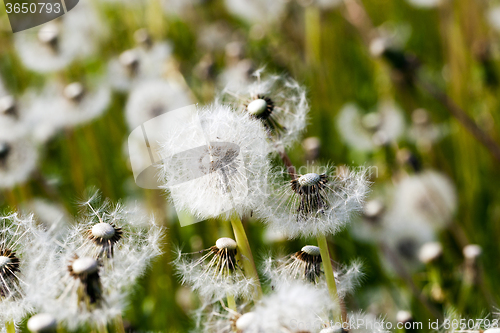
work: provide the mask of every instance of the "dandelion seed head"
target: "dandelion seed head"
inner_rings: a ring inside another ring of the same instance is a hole
[[[41,313],[33,316],[27,321],[27,326],[30,331],[34,333],[52,333],[56,332],[57,328],[57,322],[55,318],[51,315],[46,313]]]
[[[254,82],[246,85],[240,85],[229,83],[218,98],[223,103],[228,103],[232,106],[239,112],[246,114],[261,121],[262,124],[269,133],[269,138],[275,143],[283,146],[287,148],[294,144],[299,139],[307,124],[307,117],[309,110],[305,89],[294,80],[286,76],[272,75],[263,75],[261,70],[254,73]]]
[[[412,314],[408,311],[404,310],[401,310],[397,312],[396,319],[399,322],[404,323],[409,322],[413,320],[413,318]]]
[[[15,98],[11,95],[7,95],[5,96],[1,96],[0,99],[0,115],[7,116],[16,116],[17,114],[17,104]]]
[[[272,230],[278,230],[290,238],[314,236],[321,234],[334,234],[351,221],[352,217],[361,211],[369,186],[365,171],[354,171],[348,170],[342,173],[333,174],[331,167],[316,167],[290,181],[286,179],[287,175],[282,170],[276,170],[269,178],[272,190],[270,199],[266,204],[256,209],[256,215],[263,218]]]
[[[64,96],[69,100],[77,103],[81,101],[85,93],[85,90],[82,84],[78,82],[73,82],[65,87],[63,91]]]
[[[463,254],[466,259],[470,259],[474,260],[478,258],[482,253],[482,247],[476,244],[468,244],[470,245],[466,245],[463,249]]]
[[[14,139],[10,138],[6,139],[2,139],[0,135],[0,188],[10,188],[18,184],[26,181],[37,166],[38,158],[38,151],[34,144],[28,139],[23,137]]]
[[[303,252],[309,255],[314,256],[318,256],[320,255],[320,251],[319,247],[311,245],[306,245],[300,250]]]
[[[98,264],[96,260],[92,258],[88,257],[82,257],[84,258],[79,258],[74,261],[71,265],[70,269],[70,273],[78,277],[85,275],[96,273],[98,269]]]
[[[216,247],[221,250],[226,249],[230,250],[234,250],[237,248],[237,244],[233,239],[224,237],[225,238],[219,238],[216,242]]]

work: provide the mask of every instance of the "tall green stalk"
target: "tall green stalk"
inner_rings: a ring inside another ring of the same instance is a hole
[[[338,311],[333,316],[338,317],[341,309],[341,305],[339,301],[337,289],[330,255],[326,238],[323,234],[317,237],[318,245],[320,249],[321,259],[322,259],[325,276],[327,283],[328,289],[331,297],[338,307]]]
[[[246,233],[244,229],[243,225],[239,217],[236,213],[231,216],[231,223],[237,244],[238,250],[241,255],[244,270],[246,275],[252,278],[256,281],[256,289],[255,298],[259,300],[262,296],[262,290],[259,278],[253,257]]]

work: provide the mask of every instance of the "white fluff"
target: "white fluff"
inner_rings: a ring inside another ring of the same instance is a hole
[[[269,149],[266,139],[266,134],[259,122],[250,118],[245,115],[234,112],[230,107],[216,104],[200,109],[199,114],[199,119],[191,119],[181,126],[175,131],[164,133],[164,139],[160,144],[162,148],[159,153],[164,159],[161,168],[161,179],[177,209],[185,210],[201,219],[223,215],[227,217],[235,212],[241,215],[248,214],[252,210],[266,202],[267,198],[267,184],[266,179],[269,169],[268,153]],[[173,157],[171,152],[186,151],[194,147],[202,147],[202,152],[200,156],[193,156],[192,166],[186,167],[184,160],[187,156]],[[228,143],[239,147],[239,154],[233,160],[227,159],[225,155],[217,149],[217,143]],[[223,162],[229,164],[215,168],[214,172],[203,171],[204,176],[191,179],[193,172],[202,167],[201,163]],[[204,142],[204,146],[200,146],[200,142]]]
[[[4,156],[0,158],[0,188],[11,188],[17,184],[26,182],[30,177],[33,171],[36,169],[38,161],[38,150],[32,141],[26,138],[12,139],[3,135],[0,135],[0,145],[0,149],[4,149]]]
[[[307,101],[305,89],[294,80],[289,77],[277,75],[263,75],[262,70],[254,72],[255,80],[251,84],[239,86],[230,82],[222,92],[219,98],[223,103],[228,103],[241,113],[248,114],[247,107],[251,107],[253,101],[264,96],[271,99],[274,104],[274,109],[270,117],[284,128],[284,133],[270,132],[270,137],[274,143],[285,148],[289,148],[299,140],[307,125],[309,106]]]
[[[278,230],[289,238],[305,237],[334,234],[351,222],[352,218],[362,210],[363,203],[369,190],[369,182],[365,171],[345,170],[336,175],[331,167],[316,167],[324,170],[320,172],[328,174],[328,182],[323,192],[326,208],[303,215],[297,212],[301,201],[301,196],[292,190],[288,174],[282,170],[276,170],[270,179],[272,190],[272,195],[265,205],[259,207],[256,212],[259,217],[263,218],[271,229]]]

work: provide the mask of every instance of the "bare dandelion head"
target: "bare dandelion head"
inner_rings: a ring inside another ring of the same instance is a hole
[[[16,253],[10,249],[6,248],[0,246],[0,294],[1,298],[9,297],[11,293],[10,287],[14,284],[18,282],[17,274],[20,270],[20,260],[16,257]]]
[[[96,305],[102,298],[102,288],[99,273],[99,266],[98,261],[90,257],[81,257],[75,256],[70,262],[68,266],[68,272],[74,279],[78,279],[80,283],[79,297],[79,301],[85,304]]]
[[[253,293],[255,286],[255,281],[246,277],[236,259],[237,249],[237,244],[233,239],[224,237],[217,240],[215,245],[201,252],[207,252],[198,259],[191,258],[193,254],[183,254],[179,252],[178,257],[174,263],[182,279],[182,283],[188,284],[199,293],[202,298],[209,300],[215,300],[223,298],[230,294],[236,297],[243,296],[248,296]]]
[[[28,320],[27,325],[28,329],[33,333],[57,333],[57,322],[55,318],[51,315],[46,313],[41,313],[33,316]]]
[[[73,82],[65,87],[63,91],[64,96],[70,101],[75,103],[79,103],[83,98],[85,94],[85,89],[83,85],[81,83],[77,82]]]
[[[104,252],[108,258],[113,256],[113,250],[114,246],[122,237],[122,229],[112,224],[103,222],[99,222],[93,226],[88,232],[88,236],[90,240],[94,242],[97,246],[102,248],[102,252]]]

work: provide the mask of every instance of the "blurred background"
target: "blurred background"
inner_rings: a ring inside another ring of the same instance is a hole
[[[173,248],[181,244],[187,252],[207,248],[230,227],[221,221],[209,220],[181,228],[174,210],[161,190],[143,190],[135,184],[128,158],[127,138],[130,132],[146,120],[184,105],[210,103],[224,86],[252,83],[254,70],[290,75],[307,89],[311,109],[310,122],[303,142],[288,152],[295,165],[329,162],[339,165],[370,167],[374,187],[363,213],[347,229],[328,239],[336,261],[343,263],[361,259],[366,275],[362,286],[345,301],[349,310],[383,316],[391,322],[413,320],[424,322],[447,317],[483,318],[493,311],[500,300],[500,266],[497,259],[500,249],[500,177],[499,166],[500,94],[500,3],[495,1],[407,0],[147,0],[83,0],[69,13],[46,24],[13,35],[4,7],[0,5],[0,205],[4,214],[16,209],[34,212],[42,222],[61,218],[74,221],[78,202],[91,186],[113,201],[138,202],[155,215],[168,229],[163,254],[133,290],[125,320],[131,331],[186,332],[194,326],[189,314],[199,306],[199,300],[188,288],[180,286],[172,266]],[[313,240],[288,241],[270,232],[258,221],[250,219],[244,221],[257,262],[270,253],[291,254]]]

